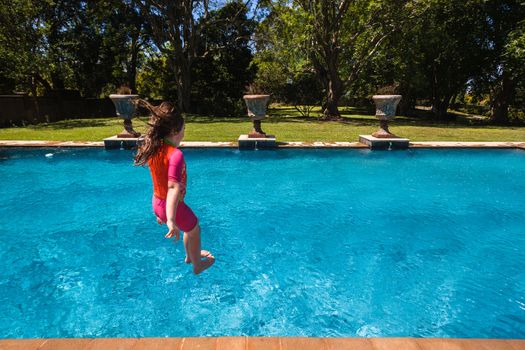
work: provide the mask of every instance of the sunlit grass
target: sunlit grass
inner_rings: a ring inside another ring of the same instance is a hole
[[[363,111],[350,108],[342,108],[343,121],[324,121],[317,117],[321,111],[317,107],[308,118],[303,117],[292,107],[285,106],[270,109],[268,118],[263,121],[263,129],[270,134],[275,134],[280,141],[357,141],[360,134],[370,134],[377,129],[378,123],[374,116],[363,114]],[[397,117],[391,124],[390,128],[393,133],[417,141],[525,141],[525,127],[510,127],[483,125],[469,125],[464,121],[452,124],[438,123],[401,117]],[[122,130],[122,120],[117,118],[99,118],[95,119],[80,119],[68,120],[52,123],[0,129],[0,140],[41,140],[64,141],[99,141],[116,134]],[[251,123],[248,118],[228,117],[211,117],[188,115],[185,141],[236,141],[239,135],[251,131]],[[133,120],[135,129],[143,133],[146,128],[146,116]]]

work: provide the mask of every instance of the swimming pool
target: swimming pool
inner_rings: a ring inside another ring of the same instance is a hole
[[[183,262],[183,246],[164,239],[165,228],[157,226],[151,212],[151,187],[148,170],[131,166],[131,152],[93,149],[1,149],[0,160],[0,338],[23,337],[114,337],[256,335],[300,336],[384,336],[525,338],[525,151],[515,150],[416,150],[397,152],[373,152],[366,150],[291,150],[240,152],[232,149],[184,149],[188,167],[188,191],[186,200],[200,218],[203,231],[203,247],[212,250],[217,259],[215,266],[198,277]]]

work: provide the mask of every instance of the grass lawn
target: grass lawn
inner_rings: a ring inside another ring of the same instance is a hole
[[[314,117],[301,117],[295,109],[290,107],[275,107],[269,110],[269,117],[263,121],[263,129],[266,133],[275,134],[280,141],[358,141],[358,134],[370,134],[378,128],[378,121],[373,117],[350,108],[342,108],[344,121],[322,121]],[[511,127],[484,125],[471,125],[469,119],[461,118],[455,123],[438,123],[427,120],[398,117],[390,125],[391,132],[414,141],[518,141],[525,142],[525,127]],[[100,119],[83,119],[67,120],[54,123],[0,129],[0,140],[41,140],[64,141],[100,141],[105,138],[116,134],[122,130],[122,120],[117,118],[104,118]],[[236,141],[239,135],[251,131],[251,122],[246,118],[227,117],[229,118],[197,116],[187,116],[186,141]],[[143,132],[146,126],[147,117],[135,118],[133,122],[136,130]],[[314,110],[313,116],[317,114],[318,110]]]

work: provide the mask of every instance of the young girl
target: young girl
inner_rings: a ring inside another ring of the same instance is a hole
[[[144,106],[151,112],[150,127],[135,158],[135,165],[148,165],[152,176],[154,191],[152,202],[155,215],[159,224],[166,223],[169,230],[165,237],[171,239],[174,235],[176,242],[180,237],[180,229],[184,232],[183,240],[186,253],[186,263],[193,263],[193,273],[198,274],[211,266],[215,260],[214,256],[209,252],[201,249],[200,229],[197,218],[191,209],[185,204],[184,199],[186,192],[186,166],[182,152],[177,148],[184,136],[184,120],[180,113],[168,102],[163,102],[158,106],[154,106],[143,100],[139,100],[138,104]]]

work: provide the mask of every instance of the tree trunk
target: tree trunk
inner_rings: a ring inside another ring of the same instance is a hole
[[[433,98],[432,107],[432,114],[439,119],[447,119],[448,114],[447,111],[450,104],[451,95],[448,95],[441,98],[438,96]]]
[[[186,113],[191,112],[191,71],[189,66],[184,64],[184,65],[179,66],[179,70],[177,80],[177,89],[178,107],[181,112]]]
[[[30,78],[32,97],[32,101],[34,105],[34,109],[35,113],[30,117],[34,120],[40,120],[40,110],[37,95],[36,76],[35,78],[34,76]]]
[[[338,119],[341,117],[339,112],[338,107],[339,100],[342,94],[342,89],[335,84],[331,80],[328,85],[327,94],[327,98],[326,102],[324,106],[323,114],[325,118],[330,119]]]
[[[53,89],[58,90],[64,90],[65,88],[64,80],[61,75],[61,73],[57,70],[55,70],[50,73]]]
[[[492,114],[491,121],[497,124],[509,124],[510,120],[508,114],[509,106],[514,96],[515,92],[515,85],[509,74],[505,71],[502,76],[501,82],[493,91],[491,106],[491,110]]]
[[[434,101],[432,105],[431,110],[434,116],[438,119],[445,119],[447,112],[447,106],[440,100],[438,99]]]
[[[37,82],[41,84],[44,88],[46,92],[48,92],[53,89],[52,88],[48,81],[43,78],[39,73],[36,73],[32,75],[32,76],[35,82]],[[35,88],[34,93],[36,97],[36,84],[32,84]]]
[[[415,105],[415,101],[411,92],[409,88],[407,87],[401,87],[400,90],[402,97],[402,98],[398,105],[396,115],[405,116],[410,116],[412,111],[413,111]]]
[[[138,37],[134,37],[132,38],[131,49],[131,56],[127,71],[129,88],[131,89],[132,93],[136,93],[137,92],[136,87],[136,75],[138,56],[140,48],[138,44]]]
[[[335,53],[328,67],[327,82],[327,87],[326,91],[327,95],[326,103],[324,107],[323,114],[326,119],[338,119],[341,117],[338,108],[338,104],[341,97],[343,93],[343,84],[339,76],[337,60]]]
[[[136,3],[149,19],[155,43],[161,52],[167,53],[171,58],[170,67],[174,72],[176,76],[178,107],[181,112],[190,112],[191,85],[191,70],[192,60],[195,56],[195,51],[199,35],[194,22],[193,12],[200,2],[192,0],[159,0],[155,1],[149,0],[144,0]],[[206,0],[204,7],[205,14],[207,13],[208,1]],[[202,27],[205,16],[200,23]]]

